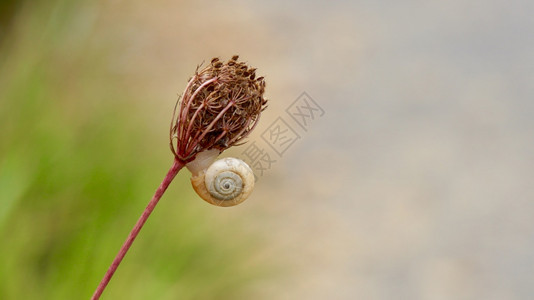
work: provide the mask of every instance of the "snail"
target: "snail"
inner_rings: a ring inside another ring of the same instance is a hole
[[[253,190],[255,178],[252,170],[245,162],[239,159],[231,157],[224,158],[214,161],[221,152],[216,149],[211,149],[198,154],[193,161],[185,165],[192,172],[191,182],[194,189],[199,196],[210,204],[223,207],[234,206],[246,200]]]

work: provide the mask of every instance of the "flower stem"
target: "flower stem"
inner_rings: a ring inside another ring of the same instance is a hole
[[[108,284],[116,270],[143,226],[169,185],[181,169],[184,167],[185,163],[175,157],[174,163],[156,191],[153,197],[138,220],[125,241],[102,280],[95,291],[91,299],[91,300],[95,300],[99,299],[102,293]]]

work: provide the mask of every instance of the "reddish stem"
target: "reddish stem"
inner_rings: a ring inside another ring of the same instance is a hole
[[[111,279],[116,270],[143,226],[169,185],[180,170],[184,167],[185,163],[176,158],[172,166],[156,191],[153,197],[149,203],[128,236],[99,285],[92,296],[91,300],[95,300],[99,299],[102,293]]]

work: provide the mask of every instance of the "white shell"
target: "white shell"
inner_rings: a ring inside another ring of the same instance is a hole
[[[198,175],[192,177],[191,179],[194,189],[201,198],[212,204],[220,206],[233,206],[242,202],[248,198],[253,189],[255,180],[253,172],[247,164],[241,160],[236,158],[224,158],[214,162],[204,171],[200,171]]]
[[[195,176],[197,175],[202,171],[206,169],[210,166],[220,153],[220,151],[216,149],[210,149],[212,150],[208,150],[198,153],[193,161],[189,162],[186,166],[189,170]]]

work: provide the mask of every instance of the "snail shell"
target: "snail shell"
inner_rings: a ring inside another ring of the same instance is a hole
[[[214,205],[226,207],[236,205],[247,199],[253,189],[255,180],[253,172],[247,164],[241,160],[236,158],[223,158],[212,163],[207,169],[199,171],[195,176],[194,172],[191,181],[194,189],[201,198]]]

